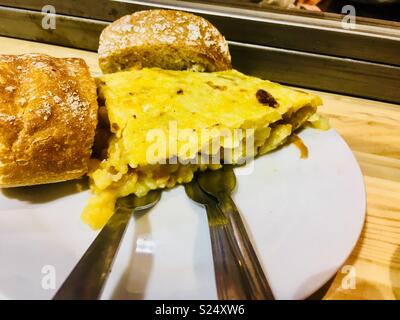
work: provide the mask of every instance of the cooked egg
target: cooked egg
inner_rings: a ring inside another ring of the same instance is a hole
[[[284,86],[254,77],[247,76],[235,70],[210,73],[202,73],[187,71],[173,71],[157,69],[144,69],[127,71],[104,75],[99,80],[99,95],[105,102],[113,135],[108,146],[107,158],[94,167],[89,175],[93,194],[82,215],[83,220],[95,229],[102,227],[113,214],[115,203],[118,198],[131,194],[142,196],[152,189],[172,187],[178,183],[186,183],[191,181],[196,170],[217,169],[221,167],[220,161],[210,164],[199,161],[219,157],[235,164],[252,155],[266,153],[280,146],[295,129],[303,125],[321,103],[320,99],[316,96],[288,88]],[[167,138],[166,142],[156,140]],[[250,144],[252,140],[251,149],[247,148]]]

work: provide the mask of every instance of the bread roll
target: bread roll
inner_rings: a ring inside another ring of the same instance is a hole
[[[88,170],[88,163],[91,153],[97,119],[97,113],[96,86],[83,59],[71,58],[62,59],[39,54],[27,54],[25,55],[0,55],[0,187],[13,187],[56,182],[82,177]]]
[[[111,73],[130,68],[158,67],[163,69],[205,71],[210,72],[231,69],[231,58],[226,40],[212,24],[203,18],[184,12],[169,10],[147,10],[125,16],[114,22],[104,29],[100,37],[99,50],[99,65],[104,73]]]

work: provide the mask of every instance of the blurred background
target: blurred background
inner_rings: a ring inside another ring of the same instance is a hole
[[[343,6],[352,5],[356,10],[356,16],[361,17],[394,21],[400,22],[400,0],[318,0],[208,0],[201,2],[216,3],[230,5],[237,5],[255,8],[264,8],[280,10],[291,10],[294,14],[297,10],[297,14],[312,13],[336,13],[341,14]],[[180,1],[193,2],[199,2],[199,1],[182,0]]]

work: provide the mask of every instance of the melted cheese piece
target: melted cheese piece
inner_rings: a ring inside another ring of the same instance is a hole
[[[176,183],[190,182],[196,170],[218,169],[221,165],[181,164],[198,157],[199,152],[211,152],[203,148],[212,141],[218,141],[218,149],[236,150],[243,145],[243,139],[220,139],[227,132],[232,132],[236,129],[254,129],[254,153],[262,154],[270,151],[282,144],[295,128],[301,126],[316,110],[321,101],[318,97],[258,78],[247,76],[234,70],[211,73],[200,73],[188,71],[172,71],[157,69],[142,69],[104,75],[99,80],[99,95],[105,102],[113,135],[110,141],[108,152],[108,158],[96,166],[90,173],[92,190],[94,194],[83,213],[83,220],[94,228],[101,228],[113,213],[115,203],[118,198],[131,194],[142,196],[152,189],[173,187]],[[149,139],[149,132],[163,134],[167,137],[176,137],[173,143],[166,143],[163,152],[148,153],[154,144],[154,139]],[[163,164],[166,160],[175,158],[180,160],[175,164]],[[235,164],[239,158],[250,155],[240,154],[231,161]],[[185,140],[180,136],[185,131]],[[149,153],[154,155],[149,162]]]

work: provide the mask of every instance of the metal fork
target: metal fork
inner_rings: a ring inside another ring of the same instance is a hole
[[[274,300],[273,294],[251,242],[239,212],[230,195],[236,185],[236,178],[234,173],[232,167],[228,165],[217,171],[206,171],[200,174],[198,178],[199,185],[201,189],[216,199],[218,204],[218,207],[227,218],[229,222],[228,235],[234,254],[242,268],[250,294],[250,299],[259,300]]]
[[[215,276],[217,287],[218,298],[221,300],[244,300],[248,298],[249,294],[248,290],[241,267],[233,252],[231,244],[228,238],[228,220],[224,214],[218,209],[216,201],[202,190],[195,178],[191,183],[185,184],[185,192],[192,200],[200,204],[206,208],[210,234],[212,249]]]
[[[116,211],[88,249],[53,298],[53,300],[89,300],[98,299],[100,295],[107,278],[119,245],[133,212],[136,211],[148,209],[154,206],[159,200],[161,194],[159,190],[151,191],[144,197],[138,197],[131,195],[118,200],[116,206]]]

